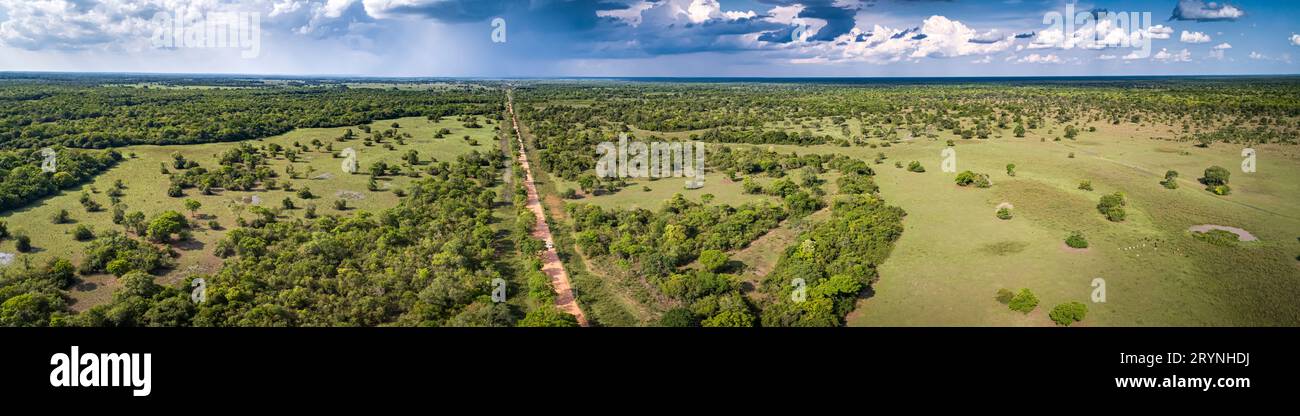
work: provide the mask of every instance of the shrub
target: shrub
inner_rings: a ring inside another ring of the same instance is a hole
[[[1087,311],[1086,305],[1078,302],[1071,302],[1055,306],[1049,313],[1050,318],[1059,325],[1064,326],[1068,326],[1073,323],[1081,321],[1085,318]]]
[[[968,186],[974,183],[977,175],[971,171],[967,170],[960,173],[956,176],[955,181],[957,185],[962,186]]]
[[[1089,244],[1082,234],[1081,232],[1075,231],[1069,236],[1064,240],[1068,247],[1079,249],[1084,249],[1089,247]]]
[[[95,238],[93,231],[86,225],[83,224],[78,226],[74,229],[73,234],[74,238],[78,241],[87,241]]]
[[[1222,185],[1227,185],[1229,182],[1230,172],[1225,168],[1218,166],[1213,166],[1204,170],[1204,176],[1198,180],[1203,184],[1207,186],[1207,189]]]
[[[1078,190],[1092,191],[1093,189],[1092,185],[1090,180],[1082,180],[1079,184],[1077,188]]]
[[[680,307],[671,309],[664,313],[659,322],[659,326],[664,327],[695,327],[699,325],[694,315],[689,309]]]
[[[1173,170],[1166,171],[1166,173],[1163,181],[1159,183],[1167,189],[1177,189],[1178,187],[1177,180],[1179,173]]]
[[[992,184],[988,175],[981,173],[976,175],[974,182],[974,186],[977,188],[989,188]]]
[[[1193,232],[1193,236],[1197,239],[1217,246],[1228,247],[1236,245],[1240,240],[1238,235],[1234,233],[1224,230],[1214,229],[1206,232]]]
[[[1008,289],[1003,288],[999,289],[995,298],[998,302],[1005,305],[1010,303],[1015,296],[1015,292]]]
[[[54,224],[65,224],[71,221],[69,212],[65,209],[61,209],[55,213],[51,216],[51,222]]]
[[[334,207],[336,210],[343,211],[347,209],[347,204],[346,200],[340,199],[338,199],[334,201]]]
[[[713,249],[705,249],[699,255],[698,260],[705,270],[716,273],[721,271],[727,264],[730,260],[725,252]]]
[[[924,168],[919,161],[913,161],[909,163],[907,170],[912,172],[921,173],[925,172]]]
[[[1038,298],[1028,289],[1021,289],[1019,293],[1014,296],[1007,304],[1009,309],[1026,314],[1030,313],[1035,309],[1039,302]]]
[[[1007,164],[1006,167],[1006,171],[1007,175],[1012,177],[1016,176],[1016,171],[1015,173],[1016,165],[1014,164]]]
[[[308,200],[314,198],[314,195],[308,187],[303,187],[302,189],[298,190],[297,195],[300,199]]]
[[[9,237],[9,233],[7,225],[7,222],[3,221],[0,221],[0,240]]]
[[[1102,196],[1096,209],[1105,216],[1109,220],[1113,222],[1120,222],[1125,220],[1126,214],[1124,207],[1126,203],[1125,197],[1123,193],[1118,192],[1111,194]]]
[[[15,237],[15,249],[19,252],[26,253],[31,251],[32,247],[30,237],[22,233],[18,233]]]
[[[998,219],[1004,220],[1008,220],[1012,218],[1012,214],[1008,208],[1002,208],[997,211],[996,215]]]

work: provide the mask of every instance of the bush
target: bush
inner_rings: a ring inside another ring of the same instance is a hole
[[[1167,189],[1177,189],[1178,187],[1177,180],[1179,173],[1173,170],[1170,170],[1166,172],[1164,180],[1159,183]]]
[[[1071,302],[1055,306],[1049,313],[1050,318],[1059,325],[1064,326],[1068,326],[1073,323],[1081,321],[1085,318],[1087,311],[1086,305],[1078,302]]]
[[[705,270],[716,273],[721,271],[727,264],[730,260],[726,253],[719,250],[709,249],[705,249],[699,255],[698,260]]]
[[[1193,232],[1193,236],[1197,239],[1217,246],[1226,247],[1235,246],[1240,240],[1238,235],[1228,231],[1215,229],[1204,232]]]
[[[1198,180],[1203,184],[1206,185],[1208,189],[1221,185],[1227,185],[1229,182],[1230,172],[1225,168],[1218,166],[1213,166],[1204,170],[1204,176]]]
[[[32,247],[30,237],[24,234],[20,233],[15,236],[15,249],[19,252],[26,253],[31,251]]]
[[[1007,175],[1012,177],[1016,176],[1016,165],[1014,164],[1007,164],[1006,167],[1006,171]]]
[[[308,200],[314,198],[314,194],[310,191],[309,187],[304,187],[297,192],[297,196],[301,199]]]
[[[1004,220],[1008,220],[1012,218],[1012,214],[1008,208],[1002,208],[997,211],[996,215],[998,219]]]
[[[960,173],[956,176],[955,181],[957,185],[962,186],[968,186],[974,183],[976,178],[976,174],[968,170]]]
[[[3,221],[0,221],[0,240],[9,237],[9,233],[7,225],[7,222]]]
[[[1096,209],[1105,216],[1109,220],[1113,222],[1120,222],[1124,221],[1126,217],[1126,213],[1124,209],[1126,205],[1126,200],[1123,193],[1118,192],[1111,194],[1102,196]]]
[[[921,165],[919,161],[913,161],[909,163],[907,170],[913,172],[920,173],[924,173],[925,171],[924,167]]]
[[[340,199],[338,199],[334,201],[334,207],[336,210],[343,211],[347,209],[347,204],[346,200]]]
[[[65,224],[71,221],[69,212],[65,209],[62,209],[52,215],[51,220],[52,224]]]
[[[1015,296],[1015,292],[1008,289],[1003,288],[999,289],[995,298],[998,302],[1005,305],[1010,303]]]
[[[1009,309],[1026,314],[1030,313],[1035,309],[1039,302],[1038,298],[1028,289],[1021,289],[1019,293],[1014,296],[1007,304]]]
[[[1079,249],[1085,249],[1089,247],[1089,243],[1087,241],[1081,233],[1076,231],[1069,236],[1064,240],[1068,247]]]
[[[1079,184],[1077,188],[1078,190],[1092,191],[1093,189],[1092,185],[1090,180],[1082,180]]]
[[[74,238],[78,241],[87,241],[95,238],[92,230],[86,225],[83,224],[78,226],[74,229],[73,234]]]
[[[689,309],[680,307],[671,309],[664,313],[659,322],[659,326],[664,327],[695,327],[699,325],[694,315]]]

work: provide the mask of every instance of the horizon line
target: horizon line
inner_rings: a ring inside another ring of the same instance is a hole
[[[1117,75],[950,75],[928,76],[730,76],[705,75],[695,76],[490,76],[398,76],[331,74],[233,73],[141,72],[107,71],[42,71],[0,70],[0,76],[15,74],[88,75],[105,75],[179,77],[189,76],[219,78],[251,77],[313,79],[370,79],[393,80],[478,80],[482,81],[503,80],[563,80],[676,79],[688,80],[696,79],[758,80],[809,79],[839,80],[860,79],[1052,79],[1075,78],[1227,78],[1300,77],[1300,73],[1242,74],[1139,74]]]

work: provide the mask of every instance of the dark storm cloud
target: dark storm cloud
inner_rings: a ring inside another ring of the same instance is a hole
[[[843,7],[834,5],[835,0],[758,0],[759,3],[777,6],[784,6],[801,5],[805,8],[799,13],[798,18],[814,18],[824,20],[827,24],[809,37],[807,41],[828,41],[851,31],[855,25],[855,16],[860,7],[856,6],[849,6]],[[785,39],[790,40],[789,31]]]
[[[1208,2],[1201,0],[1180,0],[1173,12],[1169,20],[1196,21],[1202,22],[1223,21],[1234,21],[1245,15],[1244,10],[1230,4],[1217,2]]]

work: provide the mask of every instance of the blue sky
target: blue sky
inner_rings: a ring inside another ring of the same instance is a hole
[[[0,0],[0,71],[91,71],[403,76],[520,77],[547,76],[975,76],[1285,74],[1300,73],[1300,1],[1127,0],[1119,1],[1007,0],[1003,1],[923,0],[140,0]],[[193,44],[195,23],[218,22],[217,13],[242,13],[240,22],[256,16],[256,29],[232,46]],[[1075,25],[1057,24],[1044,23],[1051,14],[1078,19]],[[496,18],[504,21],[505,42],[493,42]],[[1116,21],[1117,13],[1137,17],[1137,21]]]

